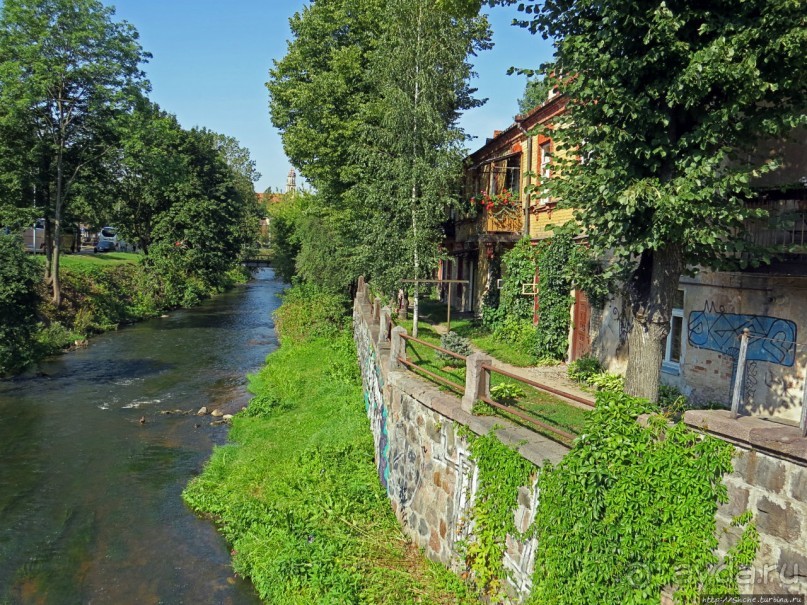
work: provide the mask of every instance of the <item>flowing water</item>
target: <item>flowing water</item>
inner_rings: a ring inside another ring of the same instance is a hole
[[[276,343],[271,317],[281,288],[268,269],[259,272],[256,280],[191,310],[184,310],[92,339],[88,347],[42,363],[30,373],[0,384],[0,603],[45,604],[252,604],[260,602],[250,584],[233,575],[227,546],[210,521],[197,518],[181,501],[181,490],[201,469],[214,445],[226,442],[227,426],[211,426],[214,417],[194,414],[202,406],[236,411],[248,401],[245,373],[257,369]]]

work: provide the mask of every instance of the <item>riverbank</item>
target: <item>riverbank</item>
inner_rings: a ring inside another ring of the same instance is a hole
[[[251,391],[256,395],[247,409],[234,417],[228,445],[217,448],[202,474],[191,482],[182,496],[192,509],[214,519],[231,545],[236,572],[251,579],[262,599],[274,603],[366,602],[384,604],[473,602],[461,580],[440,566],[430,562],[404,537],[377,476],[353,342],[343,312],[345,300],[291,289],[276,317],[282,346],[268,357],[265,367],[251,379]]]
[[[36,256],[33,261],[39,265],[40,277],[33,287],[35,318],[30,337],[20,341],[13,357],[18,361],[4,368],[0,363],[0,375],[17,373],[41,359],[86,345],[89,337],[116,329],[121,325],[127,325],[157,316],[173,309],[193,307],[203,300],[248,280],[250,272],[240,267],[228,271],[217,284],[204,284],[192,276],[177,279],[172,289],[182,291],[183,295],[177,296],[175,292],[167,292],[162,280],[148,269],[141,254],[125,253],[66,255],[61,262],[62,304],[58,307],[52,304],[49,288],[41,278],[44,271],[43,257]]]

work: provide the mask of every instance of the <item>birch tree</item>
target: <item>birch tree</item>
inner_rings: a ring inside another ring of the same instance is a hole
[[[365,223],[365,264],[376,281],[388,292],[399,287],[401,279],[430,277],[436,265],[447,208],[456,205],[466,136],[457,124],[461,111],[481,104],[468,83],[473,73],[468,57],[490,45],[487,21],[481,17],[453,17],[428,0],[388,0],[382,39],[372,61],[372,79],[378,85],[378,100],[367,105],[366,175],[358,189],[369,215]],[[416,284],[413,312],[416,326],[418,317],[419,289]]]

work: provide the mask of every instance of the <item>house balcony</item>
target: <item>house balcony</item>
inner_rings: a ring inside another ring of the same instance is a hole
[[[504,210],[494,211],[484,210],[482,214],[482,231],[489,234],[499,233],[510,234],[522,234],[524,223],[524,218],[520,208],[513,208]]]
[[[776,253],[785,254],[797,254],[802,255],[807,253],[807,199],[789,199],[777,200],[765,199],[753,203],[751,207],[763,209],[768,212],[768,217],[749,221],[748,228],[750,239],[753,244],[767,248]]]
[[[746,226],[748,241],[756,247],[766,250],[772,257],[770,262],[748,270],[758,273],[771,273],[807,276],[807,201],[803,191],[799,195],[786,196],[782,199],[763,198],[752,203],[752,207],[766,210],[769,214],[765,218],[749,220]],[[750,261],[750,257],[743,255],[739,258]]]

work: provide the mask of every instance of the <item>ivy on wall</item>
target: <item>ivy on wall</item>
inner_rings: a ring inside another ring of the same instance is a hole
[[[620,393],[602,392],[581,436],[560,464],[545,463],[536,476],[540,496],[534,522],[524,535],[513,524],[520,486],[531,486],[538,470],[515,451],[499,441],[494,432],[474,438],[467,430],[462,433],[470,442],[471,457],[478,467],[478,484],[471,516],[474,534],[466,547],[466,560],[479,593],[492,602],[504,601],[505,570],[503,560],[507,533],[519,540],[537,538],[533,587],[528,603],[534,605],[610,603],[657,605],[663,588],[675,587],[674,601],[683,605],[696,605],[704,594],[738,595],[737,575],[754,562],[759,536],[748,512],[735,519],[734,525],[745,529],[723,561],[718,561],[715,516],[718,504],[728,499],[722,476],[732,470],[733,445],[695,432],[682,423],[670,423],[667,417],[652,414],[645,426],[637,421],[637,415],[654,411],[646,401]]]
[[[715,438],[698,434],[681,423],[669,424],[665,416],[651,416],[646,427],[636,422],[637,414],[650,411],[648,403],[621,393],[599,393],[597,404],[575,446],[557,466],[545,465],[538,479],[540,499],[532,530],[538,541],[531,604],[565,603],[570,605],[595,603],[658,604],[661,589],[676,585],[675,602],[686,604],[698,603],[701,594],[737,594],[737,573],[755,559],[758,537],[754,525],[747,525],[740,539],[717,572],[715,515],[718,503],[728,500],[722,476],[732,470],[733,446]],[[748,524],[749,515],[744,515],[737,524]]]
[[[568,336],[570,324],[570,307],[573,301],[570,294],[572,287],[572,277],[569,268],[569,262],[577,246],[569,233],[557,233],[551,238],[544,240],[537,245],[538,289],[539,304],[536,343],[538,357],[561,361],[566,359],[568,348]]]
[[[520,349],[539,360],[565,360],[568,347],[568,335],[570,323],[570,307],[573,301],[570,293],[576,280],[591,272],[581,270],[588,262],[585,248],[575,243],[570,231],[558,230],[553,237],[533,245],[527,237],[523,239],[501,257],[500,263],[503,267],[501,289],[490,288],[482,310],[482,321],[500,339],[518,345]],[[526,285],[531,290],[538,270],[537,292],[539,301],[538,320],[537,326],[533,325],[533,297],[523,292]]]
[[[508,534],[518,537],[519,533],[514,523],[514,511],[517,506],[519,487],[531,485],[537,468],[513,449],[503,444],[496,436],[494,428],[489,434],[477,437],[466,435],[470,443],[470,457],[477,464],[478,484],[471,513],[474,524],[473,537],[466,548],[466,562],[472,572],[473,581],[480,593],[494,603],[500,602],[505,596],[503,582],[506,576],[504,565],[505,539]]]
[[[491,330],[496,338],[512,344],[520,351],[534,357],[536,351],[535,330],[533,324],[533,297],[522,294],[524,284],[533,284],[537,260],[537,252],[528,238],[524,238],[498,260],[496,256],[491,262],[492,269],[500,269],[502,277],[501,289],[491,287],[485,299],[482,311],[482,323]]]

